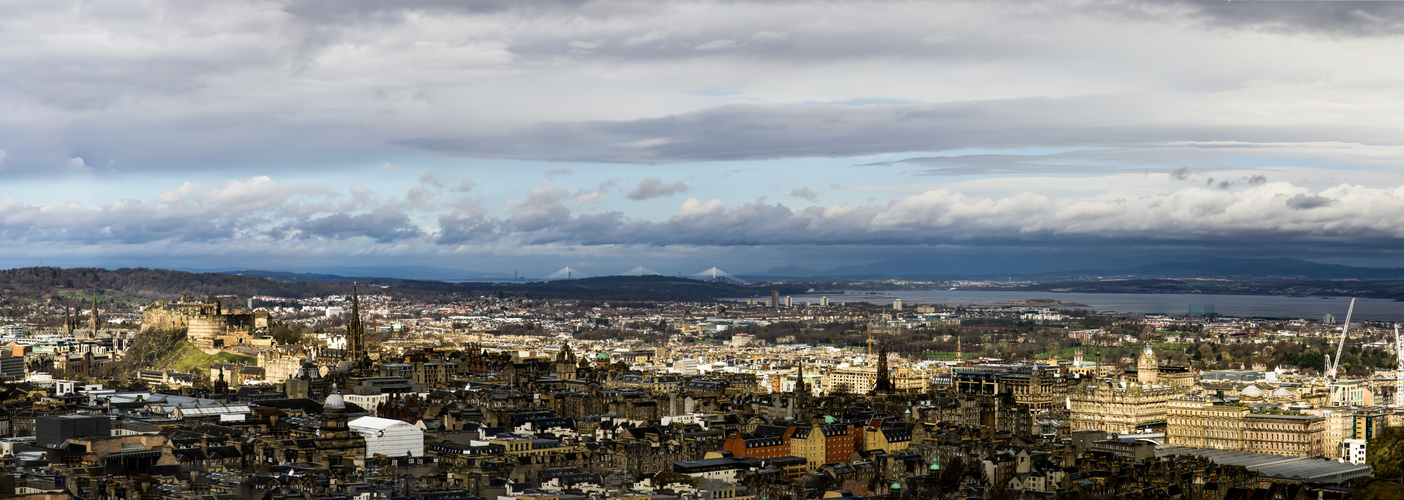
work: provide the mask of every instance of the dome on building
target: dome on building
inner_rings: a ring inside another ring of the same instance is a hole
[[[1250,385],[1241,391],[1241,395],[1247,397],[1262,397],[1263,393],[1261,389],[1254,385]]]
[[[333,410],[331,409],[341,410],[345,410],[345,403],[343,398],[340,394],[333,393],[326,398],[324,404],[323,403],[324,410]]]
[[[1272,392],[1272,395],[1278,397],[1289,397],[1293,396],[1293,392],[1284,387],[1280,387]]]

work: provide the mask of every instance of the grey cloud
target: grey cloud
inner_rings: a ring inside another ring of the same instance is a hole
[[[441,245],[455,245],[490,236],[497,230],[497,224],[487,218],[487,208],[479,200],[464,199],[456,203],[452,211],[438,218],[438,222],[440,231],[434,242]]]
[[[818,193],[805,187],[804,187],[790,191],[790,195],[811,201],[815,201],[818,197]]]
[[[352,189],[353,200],[344,208],[369,207],[369,211],[357,213],[336,210],[340,204],[325,187],[281,184],[262,176],[244,180],[225,181],[214,187],[188,182],[159,195],[154,203],[126,200],[89,206],[77,203],[23,203],[12,198],[0,199],[0,235],[14,243],[41,244],[48,242],[76,245],[141,245],[164,242],[201,245],[233,242],[238,245],[293,239],[343,240],[364,237],[382,244],[418,236],[422,233],[394,203],[376,202],[365,189]]]
[[[298,237],[305,239],[312,238],[341,239],[357,237],[368,237],[380,243],[386,243],[421,235],[419,229],[412,224],[405,213],[388,209],[378,209],[367,213],[353,215],[345,213],[339,213],[307,220],[293,224],[288,228],[295,230]]]
[[[554,227],[564,224],[570,220],[571,210],[560,203],[547,203],[528,207],[518,210],[511,218],[513,230],[531,232]]]
[[[543,185],[533,189],[524,196],[512,201],[509,205],[509,210],[512,214],[511,219],[512,230],[530,232],[555,227],[568,222],[571,218],[571,210],[560,201],[575,196],[579,193],[549,185]]]
[[[912,151],[933,151],[957,149],[1090,146],[1123,147],[1158,143],[1228,141],[1395,141],[1382,131],[1363,127],[1320,129],[1313,125],[1287,123],[1248,128],[1186,122],[1178,124],[1145,125],[1136,117],[1169,113],[1172,107],[1198,108],[1209,104],[1190,97],[1153,102],[1124,96],[1102,96],[1055,99],[1035,98],[937,104],[844,106],[832,105],[789,106],[730,105],[662,117],[623,121],[594,121],[540,124],[500,134],[454,137],[407,138],[396,143],[427,151],[469,157],[631,163],[660,163],[768,159],[795,157],[841,157]],[[1105,111],[1089,115],[1089,109]],[[1180,116],[1192,115],[1181,108]]]
[[[435,177],[431,171],[425,171],[418,180],[419,183],[427,186],[438,187],[442,187],[441,182]]]
[[[489,14],[516,11],[526,14],[542,14],[550,11],[577,12],[584,6],[594,3],[605,3],[592,0],[550,0],[527,2],[508,0],[477,0],[468,2],[452,0],[412,0],[389,3],[373,0],[292,0],[284,10],[300,19],[318,23],[339,23],[375,21],[382,22],[393,22],[401,20],[407,15],[423,13],[434,14]]]
[[[1058,7],[1066,12],[1117,20],[1134,20],[1144,22],[1162,22],[1179,17],[1199,20],[1210,26],[1225,28],[1261,30],[1294,34],[1304,33],[1353,36],[1384,36],[1398,34],[1404,18],[1404,9],[1395,2],[1356,1],[1283,2],[1251,1],[1247,2],[1182,0],[1178,1],[1127,0],[1062,4]],[[415,0],[389,3],[370,0],[292,0],[284,10],[300,19],[318,23],[343,23],[355,21],[393,22],[413,13],[474,15],[512,13],[528,16],[554,15],[567,16],[596,16],[633,15],[664,10],[658,6],[640,2],[614,2],[591,0],[554,0],[527,2],[495,0],[465,2],[450,0]],[[701,5],[716,9],[749,5],[768,6],[791,4],[815,5],[817,2],[753,2],[723,1],[670,2],[679,5]],[[1046,15],[1048,10],[1015,2],[1000,7],[1004,16]],[[761,40],[783,40],[784,34],[764,30],[749,37]],[[846,2],[822,2],[817,5],[842,5]],[[862,2],[901,4],[905,2]]]
[[[1180,167],[1170,172],[1170,178],[1183,181],[1188,179],[1190,174],[1190,170],[1186,167]]]
[[[679,181],[669,184],[664,184],[662,180],[656,177],[649,177],[644,179],[632,190],[625,194],[627,198],[637,201],[660,197],[671,196],[682,192],[686,192],[689,188],[683,181]]]
[[[1260,186],[1265,184],[1269,181],[1266,176],[1262,174],[1257,174],[1234,180],[1223,180],[1218,182],[1216,186],[1218,189],[1225,190],[1233,188],[1241,185],[1252,186]],[[1215,179],[1211,177],[1206,180],[1206,185],[1214,185]]]
[[[553,219],[551,229],[509,236],[531,245],[691,245],[714,246],[823,245],[1036,244],[1040,242],[1066,242],[1080,238],[1134,241],[1173,245],[1220,244],[1275,241],[1285,245],[1316,244],[1333,238],[1372,244],[1404,240],[1404,198],[1393,188],[1367,189],[1344,185],[1315,194],[1302,193],[1300,188],[1281,182],[1256,184],[1239,191],[1208,190],[1192,187],[1167,193],[1124,198],[1085,197],[1055,198],[1026,193],[994,198],[975,197],[939,189],[897,199],[884,204],[821,206],[795,210],[782,205],[754,202],[730,208],[719,201],[686,200],[675,216],[665,221],[636,220],[609,214],[566,215]],[[1293,210],[1281,210],[1284,203]],[[1362,216],[1368,213],[1388,216]]]
[[[1257,30],[1294,35],[1308,34],[1338,37],[1394,37],[1404,33],[1404,3],[1384,1],[1195,1],[1180,3],[1190,8],[1189,16],[1216,27]],[[1156,4],[1161,2],[1146,2],[1146,4]]]
[[[424,211],[431,211],[436,209],[437,205],[435,201],[436,196],[442,192],[443,186],[441,182],[434,176],[432,172],[427,171],[418,178],[418,184],[409,188],[405,198],[407,203],[407,208]]]
[[[1234,92],[1261,82],[1295,84],[1323,79],[1279,63],[1224,73],[1179,71],[1174,78],[1108,78],[1109,86],[1075,91],[1109,96],[1050,100],[1036,98],[954,104],[868,105],[846,106],[812,104],[810,99],[849,99],[857,85],[827,68],[891,60],[897,69],[911,62],[950,61],[958,77],[944,91],[925,93],[889,88],[851,103],[969,99],[960,89],[973,81],[1040,73],[1052,80],[1102,79],[1059,68],[1116,66],[1119,51],[1099,52],[1071,61],[1044,59],[1053,51],[1075,54],[1085,40],[1050,27],[1049,42],[977,32],[982,26],[1007,20],[1043,27],[1051,8],[1036,4],[894,2],[890,17],[926,10],[953,14],[950,21],[904,27],[862,2],[687,2],[683,8],[669,3],[558,0],[545,2],[424,0],[407,2],[291,0],[282,9],[237,2],[188,2],[177,5],[92,4],[77,12],[67,4],[37,2],[7,10],[0,67],[0,102],[35,103],[24,112],[0,117],[8,173],[46,176],[73,156],[119,172],[264,167],[329,168],[379,158],[396,145],[472,157],[653,163],[948,150],[966,147],[1095,146],[1193,139],[1395,141],[1394,134],[1365,120],[1282,123],[1263,126],[1226,110],[1214,89]],[[1386,4],[1280,2],[1180,3],[1170,7],[1135,1],[1060,4],[1059,19],[1132,19],[1174,32],[1166,36],[1192,36],[1203,29],[1183,26],[1185,17],[1223,26],[1319,26],[1322,33],[1398,33],[1398,7]],[[440,130],[496,130],[497,117],[520,115],[514,104],[463,114],[453,104],[463,95],[502,95],[514,103],[533,90],[548,94],[558,82],[600,70],[589,60],[557,65],[568,40],[599,40],[598,61],[628,66],[640,83],[613,96],[596,92],[611,116],[653,117],[591,122],[593,106],[558,98],[539,110],[503,124],[509,132],[438,136]],[[749,77],[755,68],[785,67],[835,77],[793,103]],[[415,53],[419,45],[470,46],[491,44],[493,55],[465,76],[459,51]],[[994,95],[1069,95],[1069,89],[1051,85],[1006,90]],[[844,23],[810,22],[803,14],[820,17],[860,10],[871,15]],[[935,167],[928,174],[953,174],[998,166],[972,164]],[[737,51],[696,51],[694,47],[722,39],[737,41]],[[696,103],[767,102],[775,105],[720,107],[681,112]],[[398,32],[399,24],[424,19],[444,30]],[[709,76],[705,83],[674,77],[680,63]],[[915,43],[933,31],[956,30],[939,44]],[[367,51],[350,63],[337,47]],[[1011,164],[995,172],[1026,171],[1040,166]],[[1161,119],[1183,108],[1196,119]],[[667,29],[684,16],[690,29]],[[651,94],[636,105],[635,89]]]
[[[430,200],[434,194],[434,189],[421,185],[417,185],[410,187],[406,194],[406,200],[410,206],[418,208],[432,208],[432,204]]]
[[[89,208],[79,204],[26,204],[13,199],[0,199],[0,234],[18,244],[139,245],[162,241],[230,246],[371,240],[372,251],[417,242],[456,248],[585,248],[617,245],[684,248],[747,247],[780,245],[829,246],[875,245],[906,246],[959,244],[1037,245],[1041,242],[1067,245],[1080,240],[1145,242],[1162,245],[1226,244],[1270,241],[1288,245],[1309,245],[1331,240],[1384,246],[1404,240],[1404,193],[1395,187],[1371,188],[1345,184],[1314,193],[1285,182],[1239,181],[1239,191],[1204,189],[1197,184],[1166,192],[1110,197],[1094,194],[1059,198],[1027,193],[987,197],[937,189],[882,202],[797,208],[759,201],[730,206],[718,200],[687,199],[667,220],[644,220],[614,211],[576,213],[565,203],[595,193],[542,185],[508,204],[506,215],[495,217],[479,199],[457,199],[442,213],[404,212],[394,200],[365,202],[365,212],[329,211],[298,205],[309,198],[316,207],[323,194],[294,187],[286,197],[270,201],[253,196],[257,186],[276,191],[277,186],[256,180],[224,183],[212,189],[188,183],[163,195],[157,204],[127,200]],[[438,229],[420,230],[410,217],[437,216]]]
[[[1316,195],[1311,195],[1303,193],[1292,196],[1286,200],[1286,205],[1290,208],[1296,210],[1308,210],[1332,205],[1335,202],[1332,199]]]

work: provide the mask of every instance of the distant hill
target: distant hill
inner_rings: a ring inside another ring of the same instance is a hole
[[[746,277],[767,277],[790,278],[804,278],[820,276],[824,275],[821,271],[790,265],[792,266],[773,267],[765,271],[753,273],[748,273],[741,276]]]
[[[1140,256],[1104,255],[1066,255],[1050,252],[1046,254],[1010,253],[994,250],[987,252],[968,252],[935,254],[926,259],[896,259],[882,260],[866,264],[839,267],[811,276],[820,277],[861,279],[870,278],[959,278],[1024,277],[1055,273],[1079,272],[1089,269],[1112,270],[1148,264],[1154,262]]]
[[[275,281],[286,282],[337,282],[353,279],[345,276],[328,274],[298,273],[275,271],[249,270],[239,270],[222,273],[243,276],[257,277]]]
[[[1404,268],[1375,268],[1325,264],[1290,258],[1243,259],[1208,256],[1174,256],[1150,262],[1141,257],[1097,256],[1079,256],[1074,258],[1052,255],[1014,258],[997,254],[984,257],[968,255],[946,255],[929,259],[883,260],[865,264],[839,267],[825,271],[812,270],[793,266],[779,267],[746,276],[809,279],[827,278],[844,279],[924,278],[944,279],[1013,277],[1035,279],[1111,276],[1154,278],[1197,278],[1220,277],[1332,279],[1404,279]]]
[[[450,268],[426,266],[390,266],[366,267],[334,266],[308,269],[307,272],[318,274],[338,275],[348,277],[392,278],[411,280],[467,280],[490,279],[509,279],[514,277],[510,274],[485,272]]]
[[[290,281],[329,281],[354,278],[377,278],[448,281],[461,280],[505,280],[513,278],[513,274],[476,271],[451,268],[427,266],[377,266],[367,267],[345,266],[331,266],[299,269],[293,271],[234,268],[201,269],[187,268],[174,269],[200,274],[219,273],[257,276]]]
[[[79,268],[69,269],[46,267],[0,270],[0,296],[38,299],[72,294],[73,290],[118,290],[127,295],[144,300],[171,299],[183,294],[192,296],[225,295],[244,297],[263,295],[298,298],[348,293],[350,278],[330,275],[260,272],[252,272],[248,275],[217,273],[195,273],[157,269],[119,269]],[[733,297],[768,296],[772,287],[760,288],[708,282],[676,277],[647,276],[615,276],[542,282],[512,283],[476,282],[456,283],[385,278],[354,278],[369,290],[412,299],[432,299],[454,294],[503,294],[545,297],[618,300],[705,300]],[[800,294],[805,287],[797,285],[783,285],[774,288],[785,294]]]
[[[646,276],[611,276],[542,282],[519,283],[501,283],[488,285],[464,283],[455,286],[502,290],[522,294],[558,297],[585,297],[605,299],[659,299],[682,300],[709,300],[719,298],[768,297],[772,288],[782,294],[791,295],[802,293],[807,287],[800,285],[782,285],[759,287],[709,282],[677,277],[644,275]]]
[[[1270,277],[1332,279],[1390,279],[1404,277],[1404,269],[1359,267],[1318,263],[1291,258],[1229,259],[1207,257],[1192,261],[1164,262],[1116,271],[1115,273],[1141,276],[1204,277]]]
[[[330,283],[320,284],[279,282],[260,277],[218,273],[194,273],[161,269],[127,268],[112,270],[97,268],[74,268],[41,267],[0,270],[0,295],[40,298],[73,290],[118,290],[132,297],[148,300],[176,298],[180,296],[235,295],[245,297],[256,295],[269,295],[291,297],[304,297],[340,293],[344,286]]]

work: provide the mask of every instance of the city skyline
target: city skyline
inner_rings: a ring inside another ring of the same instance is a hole
[[[954,267],[985,265],[988,272],[1041,272],[1100,264],[1129,267],[1187,256],[1289,257],[1334,264],[1403,268],[1396,249],[1404,236],[1404,147],[1397,132],[1400,30],[1404,7],[1380,2],[1087,2],[1018,4],[870,2],[705,2],[405,3],[291,1],[186,5],[26,3],[9,6],[0,24],[0,61],[13,70],[0,77],[0,145],[0,238],[11,250],[0,265],[299,270],[412,264],[541,277],[568,264],[598,275],[643,265],[668,275],[716,266],[738,275],[791,265],[820,270],[884,261],[944,260]]]

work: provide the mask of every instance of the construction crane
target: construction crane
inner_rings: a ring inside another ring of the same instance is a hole
[[[1394,326],[1396,341],[1396,354],[1397,358],[1396,371],[1396,390],[1394,398],[1394,406],[1397,408],[1404,408],[1404,337],[1401,337],[1398,322]]]
[[[1334,383],[1336,379],[1341,357],[1343,353],[1343,349],[1350,323],[1356,299],[1352,297],[1348,310],[1347,316],[1344,323],[1335,358],[1333,359],[1327,353],[1326,364],[1326,377],[1327,399],[1328,404],[1332,403],[1334,392]]]
[[[1338,347],[1334,359],[1334,363],[1329,366],[1327,372],[1327,378],[1332,380],[1336,379],[1341,357],[1342,357],[1344,344],[1346,340],[1356,299],[1352,298],[1350,303],[1340,339],[1338,343]]]

